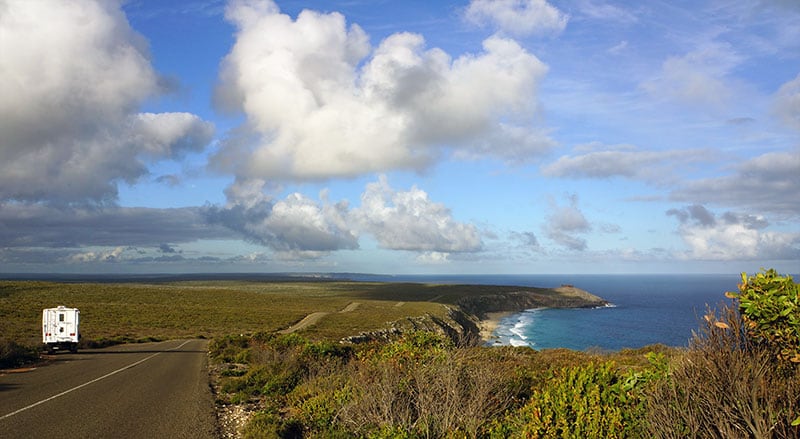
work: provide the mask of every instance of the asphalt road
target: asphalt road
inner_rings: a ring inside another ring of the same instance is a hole
[[[52,363],[28,372],[0,375],[0,438],[51,438],[58,437],[81,438],[214,438],[218,436],[213,398],[210,391],[207,367],[206,340],[177,340],[166,342],[116,346],[104,349],[81,351],[75,354],[60,353],[52,357]]]

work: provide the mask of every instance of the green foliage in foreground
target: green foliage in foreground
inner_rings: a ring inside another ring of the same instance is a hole
[[[749,338],[743,318],[736,307],[724,306],[720,311],[707,314],[703,324],[691,341],[689,350],[671,361],[667,375],[662,379],[655,381],[646,393],[648,423],[652,437],[663,438],[691,437],[750,438],[800,438],[800,417],[800,367],[777,358],[772,349]]]
[[[535,390],[528,401],[521,409],[513,411],[500,422],[496,422],[491,432],[492,437],[580,438],[621,438],[646,436],[644,388],[651,380],[663,378],[665,370],[663,353],[649,352],[646,356],[651,362],[651,367],[635,370],[621,371],[610,361],[562,368],[552,372],[544,386]]]
[[[228,364],[221,374],[219,396],[226,402],[258,402],[264,408],[251,420],[244,437],[371,437],[375,438],[418,437],[636,437],[643,428],[643,389],[647,382],[663,370],[656,368],[648,358],[664,358],[664,352],[673,355],[678,351],[659,346],[608,354],[598,354],[559,350],[537,352],[528,348],[498,347],[458,348],[447,338],[427,332],[413,332],[393,342],[352,348],[305,340],[297,336],[260,335],[243,344],[235,337],[212,343],[212,359],[247,359],[247,365]]]
[[[213,344],[213,358],[248,358],[248,364],[229,364],[220,379],[222,402],[250,402],[261,406],[243,432],[246,438],[284,437],[451,438],[658,438],[713,437],[800,438],[800,422],[793,422],[800,409],[800,370],[782,367],[775,358],[737,338],[737,311],[728,307],[726,314],[705,322],[687,351],[659,346],[603,354],[562,350],[535,351],[528,348],[500,347],[459,348],[441,336],[423,332],[411,333],[390,343],[352,348],[305,340],[297,336],[258,335],[237,354],[232,347],[241,344],[237,339]]]
[[[775,350],[778,357],[796,363],[800,363],[800,284],[794,283],[791,276],[781,276],[774,269],[763,271],[752,276],[742,273],[742,282],[739,286],[739,293],[726,293],[727,296],[738,300],[741,313],[746,323],[746,329],[750,338],[755,341],[766,345]]]

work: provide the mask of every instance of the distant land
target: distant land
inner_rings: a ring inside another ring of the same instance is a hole
[[[209,280],[232,281],[286,281],[345,280],[377,278],[384,278],[389,275],[358,273],[307,273],[303,272],[267,273],[223,273],[119,273],[115,274],[85,273],[0,273],[0,280],[40,280],[58,282],[87,282],[108,283],[153,282],[204,281]]]

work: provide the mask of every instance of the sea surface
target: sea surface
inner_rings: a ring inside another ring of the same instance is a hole
[[[495,339],[489,344],[528,346],[537,349],[555,348],[617,350],[624,348],[636,348],[657,343],[673,346],[687,346],[693,330],[697,330],[708,306],[717,307],[723,303],[732,303],[723,295],[727,291],[737,291],[740,275],[722,275],[484,275],[446,276],[386,276],[386,281],[436,282],[553,287],[570,284],[599,296],[612,303],[610,307],[587,309],[532,309],[503,318],[494,333]]]

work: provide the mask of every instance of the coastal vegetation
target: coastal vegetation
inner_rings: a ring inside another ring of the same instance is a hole
[[[743,276],[738,292],[725,293],[730,300],[706,311],[687,348],[655,345],[612,352],[533,349],[507,346],[484,347],[475,336],[486,313],[557,303],[561,306],[601,305],[602,299],[571,289],[523,289],[512,287],[293,281],[279,282],[204,281],[143,284],[68,284],[33,282],[0,282],[0,312],[7,317],[0,325],[4,340],[0,347],[29,355],[38,336],[38,317],[41,308],[65,303],[82,309],[86,346],[177,337],[210,337],[211,370],[219,407],[240,407],[249,421],[237,431],[244,437],[334,437],[415,438],[420,437],[545,438],[734,437],[757,438],[800,438],[800,360],[798,356],[800,287],[792,278],[769,270]]]
[[[799,286],[788,276],[780,276],[772,270],[750,276],[744,275],[739,293],[727,293],[732,302],[708,309],[687,349],[657,345],[608,353],[571,351],[563,349],[537,351],[524,347],[491,347],[461,346],[446,337],[426,332],[407,332],[388,342],[351,346],[333,345],[292,335],[261,334],[250,338],[215,339],[210,350],[220,369],[220,402],[253,406],[253,416],[242,432],[244,437],[360,437],[383,438],[452,437],[519,438],[688,438],[800,438],[800,363],[794,355],[785,355],[800,328],[794,322]],[[781,337],[764,336],[753,330],[765,327],[776,328]],[[769,297],[755,298],[754,290]]]

